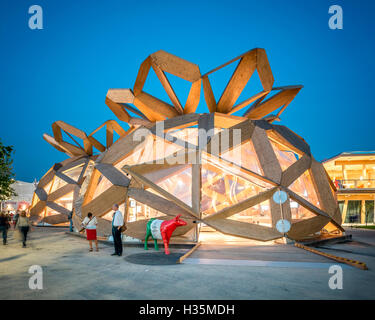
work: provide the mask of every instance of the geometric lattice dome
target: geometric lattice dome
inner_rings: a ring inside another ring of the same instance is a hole
[[[335,194],[335,188],[322,165],[312,157],[308,144],[303,139],[285,126],[273,124],[303,86],[272,87],[274,80],[264,49],[254,49],[201,76],[198,66],[161,50],[151,55],[142,63],[133,89],[112,89],[107,92],[106,103],[118,118],[130,127],[126,131],[115,120],[107,121],[90,135],[61,121],[53,123],[53,136],[44,135],[45,139],[57,149],[70,155],[69,159],[52,167],[40,181],[32,203],[31,216],[34,220],[54,224],[65,223],[70,210],[74,210],[73,220],[77,228],[88,212],[92,212],[99,220],[98,232],[105,236],[111,233],[111,206],[119,203],[128,225],[126,235],[144,240],[147,221],[151,218],[168,219],[180,213],[188,224],[175,230],[174,237],[179,240],[195,240],[198,234],[197,221],[223,233],[240,237],[264,241],[276,239],[284,236],[276,228],[276,222],[283,218],[292,224],[287,236],[293,239],[302,239],[323,230],[341,232],[341,216]],[[215,99],[209,78],[215,75],[216,71],[232,63],[238,64],[219,100]],[[163,101],[145,92],[144,86],[151,67],[163,86],[172,104]],[[190,82],[191,86],[184,106],[167,78],[168,73]],[[263,91],[238,103],[238,98],[255,71],[257,70]],[[195,113],[199,101],[202,86],[209,113]],[[284,191],[288,197],[284,203],[278,203],[272,199],[276,191]],[[94,136],[101,128],[106,128],[106,143],[99,142]],[[73,139],[75,145],[64,141],[64,135]],[[247,107],[242,116],[232,115]],[[113,132],[118,134],[119,138],[115,142]],[[77,139],[84,141],[81,146]]]

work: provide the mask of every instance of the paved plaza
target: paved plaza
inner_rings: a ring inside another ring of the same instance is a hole
[[[353,234],[353,241],[340,244],[325,244],[319,250],[339,256],[358,260],[366,263],[370,269],[366,271],[343,264],[343,290],[333,290],[329,288],[328,282],[331,275],[327,272],[330,266],[337,263],[326,258],[295,247],[291,244],[270,246],[249,244],[244,242],[225,244],[204,244],[180,265],[174,262],[190,249],[184,248],[172,248],[170,257],[164,257],[162,250],[156,253],[151,245],[148,252],[137,246],[125,247],[123,257],[112,257],[113,247],[100,242],[100,252],[89,252],[86,240],[66,233],[66,229],[56,228],[34,228],[31,234],[28,248],[22,248],[15,233],[11,230],[9,245],[0,247],[0,299],[373,299],[375,295],[375,231],[349,229],[348,234]],[[30,290],[28,284],[31,275],[28,271],[31,265],[41,265],[43,272],[43,290]]]

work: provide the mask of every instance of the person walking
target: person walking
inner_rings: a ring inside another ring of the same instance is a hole
[[[30,223],[25,211],[21,211],[20,215],[19,213],[19,219],[18,217],[16,226],[19,230],[21,234],[22,238],[23,247],[25,248],[26,247],[27,235],[29,231],[30,227]]]
[[[119,206],[115,203],[112,208],[114,212],[113,214],[112,225],[112,233],[114,245],[115,252],[111,255],[113,256],[118,255],[118,256],[122,256],[123,246],[122,248],[121,230],[120,230],[124,223],[123,215],[119,209]]]
[[[0,215],[0,232],[2,232],[3,244],[4,245],[8,244],[7,243],[7,236],[8,230],[10,226],[9,222],[9,218],[6,214],[5,212],[1,212]]]
[[[97,221],[96,217],[93,217],[93,215],[90,211],[87,216],[82,222],[82,226],[86,229],[86,233],[87,239],[89,242],[89,247],[90,247],[89,251],[92,252],[92,250],[93,252],[92,241],[95,241],[96,250],[97,252],[99,251],[98,247],[97,234],[96,230],[97,226]]]

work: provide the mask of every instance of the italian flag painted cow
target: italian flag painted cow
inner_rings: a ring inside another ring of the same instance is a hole
[[[175,229],[180,226],[184,226],[187,224],[184,220],[180,219],[181,215],[177,215],[174,219],[168,220],[162,220],[153,218],[148,221],[147,226],[144,249],[148,251],[148,240],[150,235],[154,241],[155,250],[158,250],[157,240],[163,240],[165,250],[165,254],[170,254],[169,247],[169,242],[172,235]]]

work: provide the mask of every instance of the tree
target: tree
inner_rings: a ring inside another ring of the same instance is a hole
[[[12,197],[17,195],[11,185],[15,182],[14,178],[14,174],[12,171],[12,165],[13,161],[11,157],[13,150],[13,146],[4,146],[0,139],[0,201],[8,200]]]

